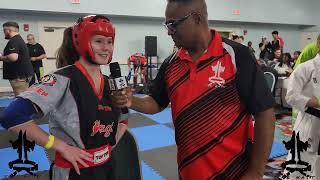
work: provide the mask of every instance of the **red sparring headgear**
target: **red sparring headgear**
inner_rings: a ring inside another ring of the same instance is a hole
[[[72,33],[73,43],[76,50],[80,55],[88,60],[87,57],[91,58],[92,61],[95,61],[95,56],[92,49],[91,44],[91,40],[92,36],[97,35],[101,35],[107,37],[112,37],[112,45],[114,45],[115,32],[115,28],[107,17],[99,15],[91,15],[80,18],[77,22],[73,27]],[[108,62],[109,64],[112,58],[112,53],[109,59]]]

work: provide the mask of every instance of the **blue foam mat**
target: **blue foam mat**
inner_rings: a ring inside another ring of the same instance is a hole
[[[6,107],[12,102],[14,98],[11,98],[7,97],[9,98],[0,98],[0,107]]]
[[[167,108],[162,111],[156,114],[151,115],[149,114],[140,113],[141,114],[155,121],[160,124],[172,123],[172,121],[171,108]],[[129,112],[132,113],[138,113],[140,112],[135,111],[130,109]]]
[[[143,161],[141,161],[142,174],[143,180],[166,180],[161,176],[160,176],[158,172],[157,172],[150,166]]]
[[[144,151],[168,146],[173,145],[175,145],[174,130],[164,125],[154,125],[150,126],[146,126],[137,128],[132,128],[131,131],[136,138],[138,146],[140,151]]]
[[[288,154],[288,153],[287,149],[286,149],[284,144],[278,142],[274,142],[272,146],[272,148],[271,152],[269,156],[269,160],[273,159],[277,157],[283,156]]]
[[[145,116],[146,116],[159,123],[159,124],[172,123],[172,121],[171,108],[167,108],[162,111],[156,114],[151,115],[145,114]]]

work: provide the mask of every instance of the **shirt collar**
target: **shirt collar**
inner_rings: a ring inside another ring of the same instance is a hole
[[[204,52],[197,61],[200,61],[209,59],[211,57],[217,57],[222,55],[223,54],[222,39],[218,32],[216,30],[212,29],[209,31],[213,34],[213,38],[209,46],[205,52],[204,50]],[[182,60],[184,60],[193,62],[192,59],[189,54],[188,51],[183,48],[182,48],[178,51],[177,56]]]

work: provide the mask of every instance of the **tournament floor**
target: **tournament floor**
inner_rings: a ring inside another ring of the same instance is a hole
[[[176,154],[177,149],[175,143],[174,127],[172,123],[171,112],[171,108],[167,108],[160,113],[153,115],[147,115],[130,110],[129,126],[130,130],[135,137],[138,145],[141,164],[141,169],[143,180],[179,180],[177,171]],[[278,115],[277,118],[275,136],[272,152],[270,156],[270,161],[267,166],[264,179],[277,179],[282,171],[281,167],[281,163],[285,161],[285,156],[287,152],[282,143],[283,140],[289,140],[292,130],[290,116]],[[9,162],[18,158],[17,151],[12,148],[8,140],[15,140],[17,136],[0,127],[0,179],[4,179],[13,172],[8,165]],[[20,173],[12,179],[38,179],[36,180],[48,179],[49,161],[43,148],[36,146],[34,150],[28,154],[28,158],[38,163],[39,165],[38,177],[33,177],[25,173]],[[13,100],[9,97],[2,97],[0,100],[0,112]],[[36,122],[46,131],[48,131],[47,121],[41,120]]]

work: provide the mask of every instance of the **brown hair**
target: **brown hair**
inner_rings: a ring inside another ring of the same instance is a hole
[[[19,29],[19,27],[18,23],[17,23],[13,21],[7,21],[9,22],[5,22],[3,25],[3,27],[14,27],[18,29]]]
[[[63,40],[61,45],[57,51],[56,56],[56,64],[57,68],[60,68],[65,66],[74,64],[78,59],[79,61],[79,54],[75,49],[73,44],[72,35],[72,27],[69,27],[64,30]]]

